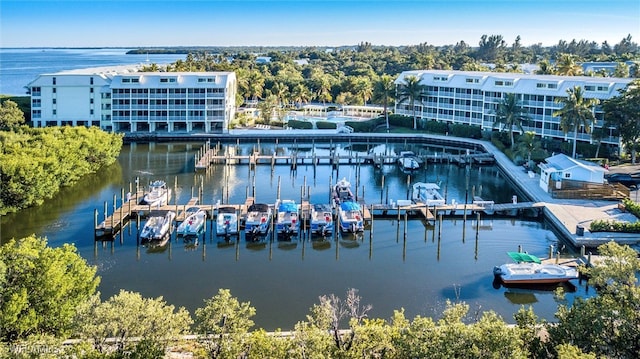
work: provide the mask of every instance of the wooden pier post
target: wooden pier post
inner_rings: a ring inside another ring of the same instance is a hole
[[[478,237],[480,225],[480,211],[478,211],[477,213],[476,211],[477,218],[476,233],[476,237]]]
[[[548,257],[550,260],[553,256],[553,245],[550,245],[549,248],[548,253]]]
[[[281,199],[280,198],[281,190],[281,178],[282,177],[278,176],[277,187],[277,200]]]
[[[112,233],[115,233],[114,222],[115,215],[117,206],[117,201],[116,194],[114,194],[113,199],[113,210],[111,218],[111,221]]]
[[[443,214],[441,213],[438,214],[439,221],[438,230],[438,239],[440,240],[442,232],[443,218]]]
[[[95,229],[97,228],[98,224],[98,211],[96,207],[94,210],[94,240],[96,236],[96,233]]]
[[[372,240],[374,228],[374,221],[373,208],[373,204],[371,205],[370,206],[371,219],[370,224],[370,232],[369,230],[370,235],[369,237],[370,241]]]

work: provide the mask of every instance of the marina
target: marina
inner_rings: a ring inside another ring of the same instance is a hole
[[[496,166],[460,166],[455,163],[431,163],[414,173],[403,173],[394,161],[379,168],[369,164],[341,164],[336,168],[306,163],[293,170],[288,166],[271,166],[265,163],[251,168],[245,162],[238,165],[214,164],[204,171],[194,169],[194,155],[203,144],[152,143],[126,145],[117,166],[107,172],[114,180],[102,173],[86,184],[93,195],[86,207],[55,206],[61,224],[72,218],[70,226],[46,225],[44,233],[54,245],[63,241],[76,241],[80,252],[92,264],[96,265],[102,278],[100,290],[106,296],[123,289],[139,291],[148,296],[163,296],[171,303],[196,308],[219,288],[228,288],[242,300],[251,300],[259,311],[255,322],[266,329],[291,328],[307,311],[318,295],[343,292],[345,288],[359,288],[365,301],[374,305],[373,316],[386,317],[402,305],[409,315],[440,313],[445,299],[461,300],[495,310],[508,320],[519,305],[511,304],[534,296],[536,313],[551,319],[556,306],[552,291],[516,293],[505,287],[494,288],[491,269],[503,261],[504,253],[520,245],[528,252],[544,256],[551,243],[563,259],[577,249],[558,242],[557,232],[541,217],[543,208],[519,191],[512,189]],[[262,236],[247,235],[241,228],[238,235],[218,236],[213,221],[218,208],[233,207],[241,223],[252,203],[266,204],[271,210],[279,198],[296,200],[300,206],[301,220],[314,204],[330,205],[333,187],[343,179],[350,183],[352,196],[370,218],[363,232],[354,234],[337,231],[326,236],[310,233],[311,216],[301,223],[301,234],[288,240],[272,238],[271,232]],[[139,229],[152,207],[137,204],[144,191],[136,191],[134,180],[139,177],[141,184],[164,179],[174,194],[169,203],[158,209],[176,211],[175,225],[181,223],[190,207],[201,207],[208,212],[207,227],[198,237],[184,239],[173,234],[164,246],[149,247],[137,244]],[[427,206],[410,203],[414,182],[438,183],[446,204],[437,211],[429,207],[429,221],[421,211]],[[94,240],[95,227],[118,221],[122,214],[126,217],[124,227],[98,241]],[[372,147],[346,147],[345,143],[332,146],[342,157],[369,152]],[[473,213],[469,209],[481,209],[480,200],[493,203],[494,208],[504,205],[505,213]],[[577,284],[567,297],[585,296],[585,286]],[[68,200],[83,192],[76,188],[73,193],[63,192],[59,198]],[[276,153],[290,155],[294,147],[285,145]],[[283,296],[301,298],[296,302],[287,301],[286,310],[282,305]],[[328,153],[330,146],[317,144],[316,153]],[[241,153],[252,153],[252,145],[240,144]],[[261,153],[270,153],[271,147],[262,139]],[[17,227],[3,227],[3,234],[12,235]],[[98,209],[95,222],[88,214]],[[511,200],[514,193],[519,196],[516,204]],[[311,145],[296,151],[310,151]],[[415,153],[426,153],[418,146]],[[407,148],[402,142],[397,148]],[[280,293],[274,297],[265,293]],[[385,152],[374,147],[376,153]]]

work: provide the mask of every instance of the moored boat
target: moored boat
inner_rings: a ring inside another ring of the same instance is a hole
[[[397,160],[397,162],[401,169],[407,171],[411,171],[419,169],[421,166],[421,162],[418,158],[413,151],[401,151]]]
[[[296,235],[299,231],[300,224],[299,219],[299,206],[292,200],[282,200],[278,205],[277,209],[276,222],[276,229],[277,233],[287,234],[292,235]]]
[[[170,234],[172,226],[172,222],[175,218],[176,214],[172,211],[168,211],[162,212],[158,211],[157,213],[152,213],[148,218],[140,233],[141,240],[146,241],[160,241]]]
[[[430,206],[445,205],[445,199],[439,192],[440,187],[435,183],[430,183],[418,182],[413,184],[412,191],[412,198],[414,202],[420,202]]]
[[[197,235],[203,230],[206,223],[207,214],[205,210],[201,209],[198,207],[192,207],[186,210],[186,216],[185,220],[181,222],[178,226],[176,231],[178,235],[186,236],[189,235]]]
[[[216,222],[216,234],[219,236],[225,236],[234,235],[238,234],[239,230],[237,212],[234,207],[219,207]]]
[[[339,211],[339,221],[340,227],[342,232],[347,232],[356,233],[364,231],[364,226],[363,213],[361,208],[359,204],[355,202],[351,201],[347,201],[340,204]]]
[[[339,180],[333,188],[332,193],[332,197],[333,207],[338,207],[342,202],[349,201],[354,201],[354,196],[351,190],[351,183],[344,178]]]
[[[160,206],[165,205],[168,203],[171,196],[171,189],[168,188],[165,181],[160,180],[156,180],[150,184],[148,189],[144,194],[141,204],[152,206]]]
[[[247,214],[245,222],[245,233],[249,235],[263,235],[268,232],[271,221],[272,214],[272,210],[268,204],[254,203],[247,208]]]
[[[333,226],[334,226],[332,210],[330,206],[326,204],[314,204],[311,208],[311,216],[310,227],[312,233],[317,234],[324,236],[329,235],[333,233]]]
[[[494,267],[493,274],[506,284],[550,284],[566,282],[580,277],[576,268],[568,266],[556,264],[544,264],[538,257],[524,253],[508,252],[509,256],[516,261],[513,263],[509,263]]]

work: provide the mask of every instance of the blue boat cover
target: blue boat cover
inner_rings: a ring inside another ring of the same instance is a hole
[[[341,202],[341,210],[346,211],[360,211],[361,209],[360,205],[358,203],[351,201]]]
[[[298,212],[298,207],[295,203],[289,202],[284,202],[280,204],[278,210],[280,212]]]

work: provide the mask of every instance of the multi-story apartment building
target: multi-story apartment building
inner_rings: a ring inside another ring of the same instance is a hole
[[[27,85],[31,95],[31,115],[34,127],[69,125],[99,126],[104,130],[129,133],[176,132],[225,133],[235,114],[235,102],[237,86],[235,72],[138,72],[138,66],[119,66],[107,68],[97,68],[67,71],[51,74],[43,74]]]
[[[584,97],[605,100],[618,95],[620,90],[626,87],[633,79],[572,76],[534,75],[511,73],[475,72],[440,70],[415,70],[402,72],[395,83],[399,86],[404,83],[407,76],[414,76],[420,79],[420,84],[424,85],[425,91],[419,100],[414,101],[418,121],[428,121],[433,120],[473,125],[489,130],[495,127],[495,112],[499,103],[507,93],[517,94],[522,106],[528,110],[530,119],[523,124],[524,131],[533,131],[538,135],[546,138],[573,139],[573,133],[565,134],[560,127],[560,117],[553,117],[553,112],[562,108],[562,104],[555,102],[556,98],[567,97],[567,90],[577,85],[584,89]],[[602,143],[619,146],[619,136],[616,128],[607,128]],[[395,112],[407,116],[414,116],[410,102],[396,103]],[[603,127],[603,113],[600,106],[595,106],[596,127]],[[591,142],[591,135],[580,128],[577,141]]]

